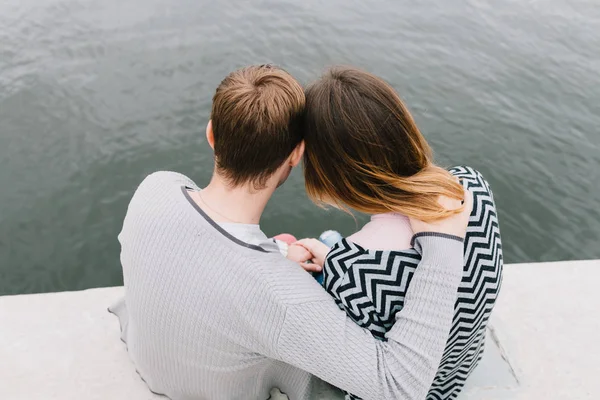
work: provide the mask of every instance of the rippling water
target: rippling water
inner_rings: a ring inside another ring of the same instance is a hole
[[[0,295],[77,289],[121,284],[117,237],[130,195],[147,173],[166,168],[188,174],[200,184],[206,184],[212,168],[211,153],[203,138],[213,91],[220,80],[233,69],[251,63],[273,62],[283,66],[304,83],[314,78],[328,65],[341,63],[361,66],[391,81],[408,104],[443,165],[468,164],[481,170],[491,183],[498,203],[506,262],[600,258],[600,7],[596,0],[506,0],[492,4],[478,0],[412,1],[268,1],[128,0],[0,0]],[[315,208],[305,197],[301,173],[298,169],[269,205],[261,224],[269,235],[283,229],[304,237],[332,227],[349,234],[357,225],[351,216]]]

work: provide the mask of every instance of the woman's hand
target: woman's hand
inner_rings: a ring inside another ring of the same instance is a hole
[[[471,192],[465,189],[464,204],[464,209],[459,213],[442,220],[431,222],[424,222],[410,217],[410,223],[414,233],[415,234],[423,232],[437,232],[456,236],[464,238],[466,234],[466,230],[473,205],[473,197]],[[461,207],[461,201],[442,196],[437,201],[448,210],[457,209]]]
[[[321,271],[324,264],[324,261],[326,256],[330,250],[328,246],[316,239],[312,238],[308,238],[297,241],[293,245],[300,245],[312,254],[312,262],[315,264],[307,264],[305,263],[301,264],[305,269],[311,265],[320,267],[317,272]]]

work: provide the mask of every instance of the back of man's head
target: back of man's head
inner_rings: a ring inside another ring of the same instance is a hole
[[[256,187],[263,187],[268,179],[285,161],[303,138],[300,121],[305,105],[305,98],[303,88],[292,76],[282,69],[268,65],[246,67],[231,73],[220,83],[213,98],[211,117],[214,140],[214,148],[217,173],[225,178],[233,187],[250,182]]]

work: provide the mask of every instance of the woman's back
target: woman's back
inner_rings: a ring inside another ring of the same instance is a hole
[[[371,219],[362,229],[348,237],[349,240],[363,247],[385,250],[403,250],[411,248],[411,240],[413,236],[413,231],[410,224],[409,218],[398,213],[391,213],[377,214],[371,216]]]
[[[483,353],[486,327],[501,284],[503,259],[499,226],[493,195],[488,184],[479,172],[469,167],[460,166],[450,170],[473,195],[473,208],[465,240],[465,262],[463,279],[459,289],[455,310],[454,321],[443,357],[427,399],[453,399],[458,395],[471,371],[476,367]],[[339,306],[346,311],[357,324],[370,330],[375,337],[385,341],[385,334],[393,325],[396,313],[402,310],[404,299],[412,277],[421,256],[415,249],[403,250],[370,250],[344,239],[333,247],[325,262],[325,288],[336,300]],[[369,242],[378,239],[371,236]]]

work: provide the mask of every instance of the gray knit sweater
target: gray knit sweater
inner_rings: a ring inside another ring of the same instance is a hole
[[[189,178],[173,172],[156,172],[144,180],[131,200],[119,238],[126,296],[109,309],[120,318],[123,338],[137,370],[153,392],[163,394],[174,400],[203,399],[218,400],[267,399],[271,388],[278,388],[293,400],[309,399],[317,377],[366,399],[394,399],[421,400],[425,398],[440,362],[452,320],[459,282],[462,278],[463,246],[459,240],[438,236],[421,236],[416,241],[423,255],[407,293],[403,310],[397,314],[395,326],[388,332],[386,343],[376,339],[367,331],[357,326],[311,276],[294,263],[283,258],[275,245],[259,247],[246,244],[232,237],[200,210],[187,194],[186,188],[199,189]]]

